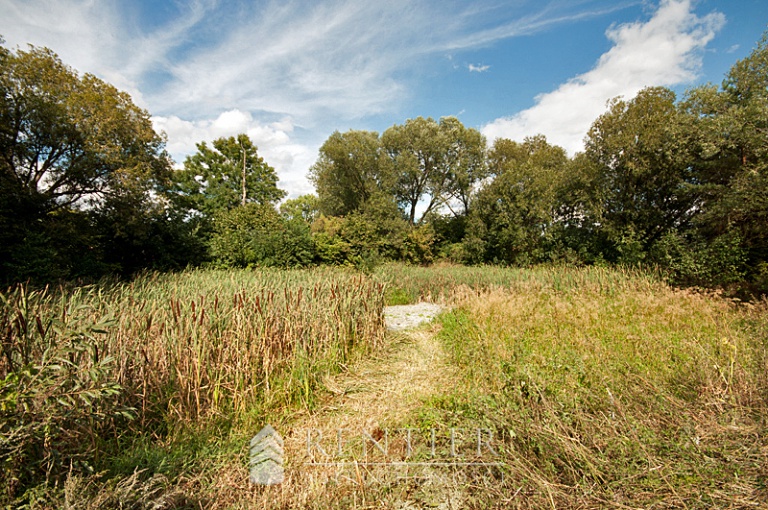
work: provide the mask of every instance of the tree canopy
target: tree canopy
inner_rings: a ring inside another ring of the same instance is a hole
[[[183,169],[175,173],[172,186],[169,190],[170,196],[180,207],[203,214],[210,217],[220,210],[228,210],[238,206],[253,203],[263,205],[276,203],[287,194],[277,187],[278,178],[275,169],[268,165],[258,153],[257,148],[246,134],[241,134],[236,137],[220,138],[213,141],[210,148],[206,142],[197,143],[197,153],[186,158]]]
[[[154,131],[148,113],[134,105],[129,96],[90,74],[80,76],[48,49],[31,47],[14,52],[0,47],[0,229],[1,279],[49,268],[49,275],[69,275],[91,255],[98,258],[92,219],[97,213],[114,210],[131,202],[149,201],[149,192],[170,177],[170,161],[164,149],[164,139]],[[72,228],[83,234],[60,238],[59,233]]]
[[[148,113],[135,106],[128,95],[90,74],[81,77],[48,49],[31,47],[28,51],[11,52],[4,49],[0,55],[0,154],[2,160],[2,185],[5,193],[22,197],[40,212],[47,212],[92,200],[167,178],[170,170],[169,160],[164,150],[164,141],[153,129]]]
[[[129,274],[146,267],[168,268],[206,261],[224,265],[372,264],[389,258],[424,264],[440,257],[464,263],[528,264],[541,262],[647,264],[663,269],[673,282],[700,285],[740,285],[758,293],[768,291],[768,33],[748,57],[735,63],[721,85],[698,86],[678,98],[668,87],[649,87],[630,98],[613,98],[588,131],[583,152],[571,156],[535,133],[521,141],[498,139],[489,148],[482,134],[453,117],[408,119],[383,131],[334,131],[323,144],[308,176],[317,192],[277,204],[288,194],[278,187],[277,172],[259,154],[255,143],[245,134],[200,142],[180,170],[173,170],[161,136],[153,131],[149,114],[133,104],[129,96],[90,74],[79,75],[45,47],[12,51],[0,46],[0,280],[11,281],[32,277],[43,280],[109,273]]]
[[[382,134],[382,144],[388,156],[395,182],[394,193],[397,201],[405,208],[410,225],[419,223],[436,209],[449,203],[452,198],[457,198],[467,211],[474,185],[485,176],[484,168],[485,140],[477,130],[465,128],[455,117],[444,117],[437,122],[430,118],[419,117],[407,120],[403,125],[394,125]],[[423,199],[426,203],[420,219],[416,218],[418,206]]]

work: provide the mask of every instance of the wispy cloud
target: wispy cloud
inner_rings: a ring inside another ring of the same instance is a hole
[[[671,86],[693,81],[701,64],[701,52],[725,23],[723,14],[712,13],[700,18],[693,13],[691,0],[663,0],[658,9],[648,21],[626,24],[612,27],[605,33],[614,46],[602,56],[593,69],[561,85],[554,91],[538,96],[534,106],[512,116],[498,119],[485,126],[482,131],[489,140],[501,137],[517,140],[539,133],[546,135],[550,142],[560,145],[572,153],[583,149],[583,139],[592,123],[603,112],[609,99],[618,96],[632,97],[645,86]]]
[[[424,64],[452,53],[484,47],[502,39],[538,32],[562,24],[602,15],[639,1],[611,2],[551,0],[546,3],[448,0],[367,2],[356,0],[283,0],[239,1],[205,0],[161,2],[168,12],[148,25],[142,8],[158,8],[150,2],[125,2],[86,0],[0,0],[0,31],[11,44],[31,43],[52,47],[65,62],[84,72],[92,72],[132,94],[135,101],[155,115],[155,125],[167,133],[169,150],[178,162],[194,151],[197,142],[247,131],[280,175],[281,183],[293,195],[311,190],[305,177],[321,143],[332,131],[401,110],[408,101]],[[527,134],[548,130],[538,119],[547,117],[547,108],[560,110],[552,122],[562,126],[587,114],[570,111],[574,103],[555,100],[575,88],[601,108],[607,96],[630,92],[649,76],[646,68],[658,68],[666,80],[684,79],[670,76],[670,64],[686,76],[692,71],[689,56],[710,34],[717,19],[691,20],[689,1],[665,1],[651,23],[616,27],[608,32],[616,47],[590,72],[573,80],[551,95],[539,97],[539,108],[510,119],[502,119],[485,128],[491,133],[510,136],[510,125],[521,124]],[[672,16],[674,10],[683,19],[653,29],[652,25]],[[488,64],[469,64],[469,72],[488,72]],[[647,43],[664,55],[636,49]],[[613,86],[599,84],[610,80],[624,81]],[[682,62],[670,62],[675,55],[681,56]],[[630,59],[640,57],[642,65]]]
[[[490,68],[492,66],[488,65],[478,64],[479,65],[469,64],[467,69],[471,72],[475,72],[480,73],[487,72]]]

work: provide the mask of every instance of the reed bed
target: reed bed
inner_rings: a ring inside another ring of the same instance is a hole
[[[337,371],[354,355],[376,349],[383,338],[384,286],[364,275],[346,270],[316,269],[312,270],[192,271],[175,274],[148,274],[128,283],[112,283],[72,289],[30,290],[21,285],[0,295],[0,333],[3,346],[0,361],[0,468],[6,468],[0,477],[12,487],[79,467],[78,462],[93,462],[107,436],[122,437],[128,430],[154,438],[208,426],[279,415],[282,411],[313,405],[315,387],[325,374]]]
[[[532,290],[547,292],[558,292],[576,289],[592,290],[611,295],[631,289],[643,289],[651,292],[666,287],[658,275],[637,269],[596,266],[579,267],[543,265],[529,268],[490,266],[463,266],[451,264],[441,264],[428,267],[397,264],[388,264],[378,267],[374,273],[375,278],[387,285],[387,299],[389,304],[408,304],[420,301],[451,303],[457,299],[457,294],[471,293],[478,294],[489,290],[500,289],[516,292],[528,292]]]

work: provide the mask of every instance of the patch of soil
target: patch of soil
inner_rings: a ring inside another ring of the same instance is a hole
[[[401,331],[414,328],[423,323],[430,321],[444,310],[444,307],[432,303],[423,302],[412,305],[403,305],[389,306],[385,307],[384,312],[386,326],[388,330]]]

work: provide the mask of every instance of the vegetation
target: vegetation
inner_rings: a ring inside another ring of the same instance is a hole
[[[660,501],[695,507],[719,507],[766,499],[764,473],[768,377],[766,303],[742,304],[719,295],[676,290],[649,273],[596,267],[538,267],[532,269],[443,265],[430,268],[389,264],[378,268],[372,277],[348,270],[191,271],[173,275],[150,274],[128,283],[107,283],[86,288],[33,291],[20,287],[3,295],[0,322],[4,338],[0,392],[3,440],[0,444],[5,501],[45,508],[61,506],[67,494],[111,508],[132,500],[135,507],[234,507],[250,500],[274,508],[303,501],[317,488],[311,484],[277,498],[243,488],[247,435],[267,421],[284,431],[326,399],[327,378],[362,356],[384,348],[382,309],[385,302],[441,301],[454,309],[441,317],[439,339],[457,382],[441,386],[389,427],[485,427],[503,440],[504,480],[480,480],[467,496],[470,507],[600,506],[608,503],[644,507]],[[359,486],[327,487],[313,507],[352,503]],[[385,485],[372,485],[366,497],[388,501],[419,496]]]
[[[260,421],[262,412],[276,419],[296,408],[312,408],[319,379],[334,372],[357,355],[376,349],[383,339],[383,286],[367,277],[346,271],[315,270],[301,271],[199,271],[172,275],[150,274],[126,283],[105,284],[81,288],[32,291],[22,285],[0,296],[0,329],[3,349],[0,364],[0,465],[0,478],[5,498],[22,495],[24,489],[41,482],[56,483],[75,473],[87,473],[109,467],[107,459],[136,439],[157,437],[170,442],[215,427],[245,426]]]
[[[391,346],[405,346],[403,338],[384,334],[383,305],[437,300],[453,308],[440,318],[438,338],[456,384],[433,388],[396,426],[486,427],[503,439],[504,480],[476,480],[458,491],[467,507],[619,506],[741,507],[766,503],[768,377],[766,294],[768,290],[768,143],[768,34],[749,57],[735,64],[721,86],[697,87],[678,99],[671,90],[656,87],[611,102],[589,131],[584,152],[571,156],[538,134],[520,142],[498,139],[488,148],[481,134],[454,118],[408,120],[381,133],[354,131],[330,135],[309,174],[318,194],[285,200],[275,172],[246,134],[205,142],[176,171],[146,113],[129,96],[91,75],[79,75],[48,49],[0,50],[0,422],[0,503],[15,508],[224,508],[241,506],[369,506],[370,501],[411,503],[424,487],[290,487],[281,492],[245,487],[245,440],[267,421],[287,431],[328,401],[331,377],[373,352],[385,363]]]
[[[379,133],[364,131],[334,132],[323,145],[308,175],[318,194],[291,199],[275,209],[286,193],[278,187],[277,175],[245,134],[201,143],[180,170],[172,170],[162,137],[152,131],[148,113],[134,106],[128,96],[90,75],[79,76],[47,48],[0,52],[2,67],[2,178],[0,194],[0,280],[10,284],[29,279],[41,285],[61,279],[96,278],[106,274],[129,276],[143,269],[172,269],[209,264],[220,267],[351,265],[368,270],[385,260],[427,264],[439,259],[468,264],[488,263],[521,266],[553,262],[580,265],[610,263],[657,268],[674,284],[720,288],[741,297],[758,296],[768,291],[768,246],[766,242],[765,121],[768,102],[768,39],[764,38],[749,57],[735,64],[719,88],[707,85],[690,90],[679,100],[671,90],[659,86],[642,90],[632,99],[615,98],[588,132],[584,151],[571,157],[538,134],[519,142],[498,138],[488,150],[483,135],[454,118],[413,118]]]
[[[461,428],[488,427],[504,442],[501,458],[508,465],[502,490],[478,491],[478,507],[621,507],[646,508],[658,505],[693,508],[727,508],[768,502],[765,479],[767,408],[766,303],[747,307],[715,295],[676,290],[643,275],[605,270],[542,269],[522,272],[510,284],[477,293],[458,292],[455,309],[442,317],[439,336],[460,374],[458,384],[431,399],[413,415],[424,425]],[[518,496],[501,504],[512,492]]]

